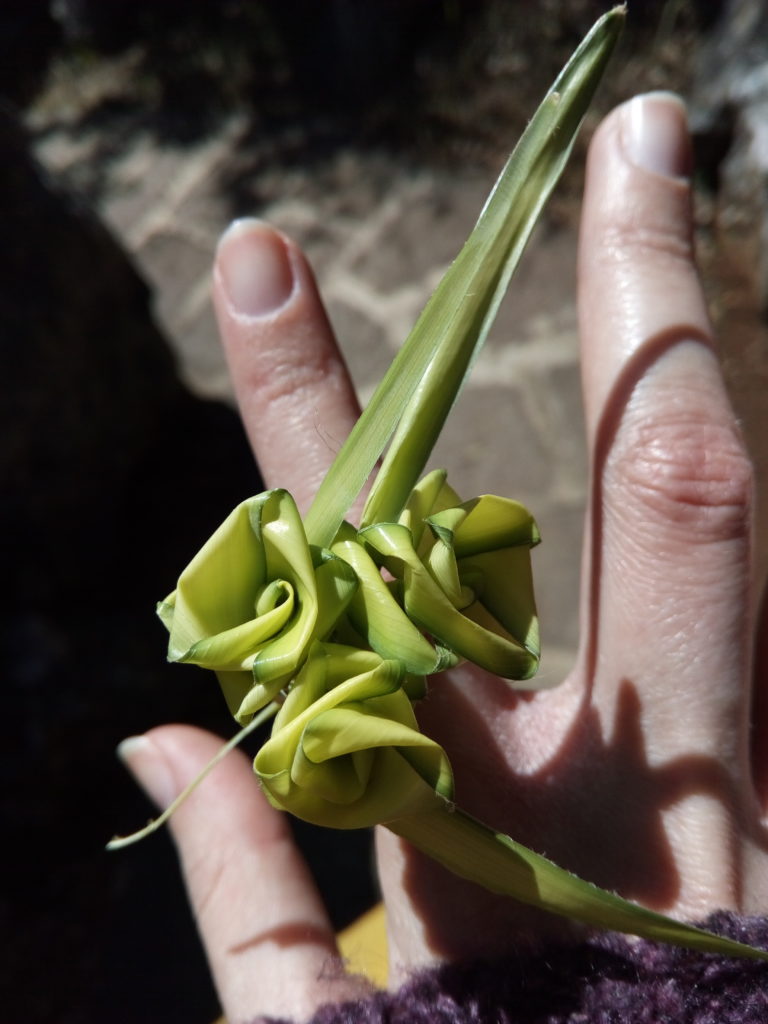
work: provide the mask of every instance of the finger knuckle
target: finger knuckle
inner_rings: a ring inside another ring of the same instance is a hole
[[[254,371],[250,386],[263,405],[278,405],[286,401],[293,401],[312,394],[333,378],[336,368],[335,360],[326,349],[320,350],[307,344],[302,350],[300,359],[289,353],[263,363]]]
[[[708,542],[746,537],[749,530],[753,488],[753,467],[736,430],[731,424],[702,421],[701,417],[666,415],[634,424],[617,445],[612,460],[612,470],[619,489],[650,526],[663,525],[677,528],[690,541]]]
[[[613,223],[604,229],[602,242],[597,251],[603,263],[613,265],[629,263],[634,266],[639,262],[652,263],[657,267],[689,266],[693,261],[693,243],[689,234],[681,231],[676,226],[665,223],[656,224],[640,223],[630,218]]]

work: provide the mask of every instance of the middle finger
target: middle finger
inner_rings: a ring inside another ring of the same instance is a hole
[[[284,487],[292,493],[301,512],[305,513],[326,471],[360,412],[347,368],[337,346],[310,267],[300,249],[285,236],[258,220],[235,221],[219,243],[214,274],[214,299],[222,339],[243,421],[267,486]]]

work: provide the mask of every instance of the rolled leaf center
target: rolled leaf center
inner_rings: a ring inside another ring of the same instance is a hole
[[[257,593],[255,605],[256,614],[260,616],[270,612],[287,602],[293,603],[294,597],[294,589],[289,581],[282,579],[276,579],[261,587]]]

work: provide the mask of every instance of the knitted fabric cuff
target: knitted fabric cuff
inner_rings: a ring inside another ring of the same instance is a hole
[[[524,952],[498,961],[447,965],[418,973],[397,992],[378,992],[368,999],[320,1008],[309,1024],[759,1024],[768,1023],[768,963],[699,953],[644,940],[629,939],[616,933],[602,933],[575,947],[551,946],[537,952]],[[712,931],[768,950],[768,918],[746,918],[721,910],[702,923]]]

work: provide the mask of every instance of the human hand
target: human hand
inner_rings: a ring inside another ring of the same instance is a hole
[[[767,906],[764,823],[766,769],[762,721],[755,719],[752,765],[749,726],[752,696],[765,686],[765,666],[751,660],[754,590],[750,575],[751,474],[712,348],[708,317],[690,252],[689,144],[678,103],[657,96],[627,104],[604,121],[591,146],[582,230],[579,295],[586,416],[593,477],[587,526],[582,595],[583,636],[576,668],[558,689],[520,697],[505,683],[465,666],[436,679],[418,714],[423,728],[447,749],[455,771],[458,803],[471,813],[600,885],[679,917],[698,918],[717,906],[757,911]],[[223,1006],[232,1022],[263,1014],[306,1017],[318,1003],[359,996],[362,983],[330,968],[335,945],[329,921],[279,814],[263,801],[245,757],[230,755],[175,814],[171,824]],[[228,231],[218,251],[214,299],[243,419],[267,485],[286,487],[305,512],[332,456],[326,438],[344,439],[359,410],[305,259],[294,245],[264,226],[244,222]],[[458,880],[387,832],[379,836],[379,867],[386,902],[393,976],[434,958],[498,953],[564,926]],[[197,730],[176,726],[154,730],[125,751],[130,767],[155,799],[164,806],[218,749],[218,741]]]

